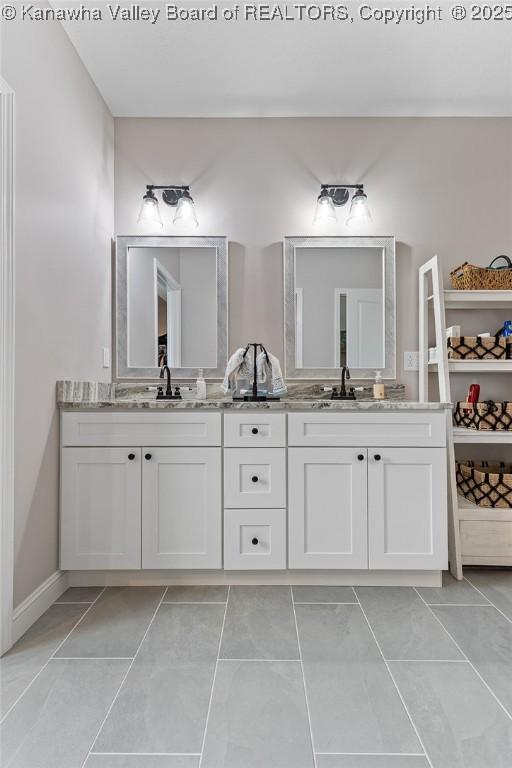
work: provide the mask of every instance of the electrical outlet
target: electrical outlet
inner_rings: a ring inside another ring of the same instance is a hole
[[[419,371],[419,351],[404,351],[404,364],[403,366],[405,371]]]
[[[103,367],[106,368],[110,368],[110,349],[108,348],[103,348]]]

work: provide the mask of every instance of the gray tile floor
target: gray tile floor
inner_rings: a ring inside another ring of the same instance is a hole
[[[446,575],[443,589],[314,587],[148,587],[69,589],[0,662],[2,700],[1,763],[4,768],[489,768],[510,768],[512,751],[512,569],[506,570],[466,570],[466,580],[458,584]]]

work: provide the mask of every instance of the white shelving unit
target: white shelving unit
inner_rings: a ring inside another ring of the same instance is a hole
[[[430,373],[437,373],[440,401],[452,403],[450,380],[450,373],[512,373],[512,360],[448,360],[446,338],[446,310],[509,310],[512,316],[512,291],[464,291],[444,290],[437,255],[420,267],[419,274],[419,348],[420,352],[419,395],[421,401],[429,401],[428,379]],[[450,570],[457,579],[462,579],[463,564],[512,565],[512,509],[486,508],[476,505],[458,495],[455,474],[455,444],[489,444],[512,445],[512,431],[479,431],[452,426],[452,412],[448,411],[447,423],[449,516],[449,542]],[[428,363],[428,314],[430,310],[434,313],[435,338],[438,360],[434,363]]]

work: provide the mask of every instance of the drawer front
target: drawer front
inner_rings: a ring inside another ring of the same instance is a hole
[[[229,448],[224,450],[224,506],[230,508],[280,508],[286,506],[286,450],[281,448],[258,449],[240,448]]]
[[[508,558],[512,560],[512,521],[461,521],[460,525],[462,554],[463,558],[472,557]]]
[[[226,509],[224,515],[224,569],[229,570],[261,570],[286,569],[286,511],[282,509]]]
[[[446,443],[446,417],[444,412],[433,412],[415,413],[396,411],[392,413],[378,412],[343,413],[334,411],[327,413],[313,411],[308,413],[291,413],[288,417],[288,445],[293,446],[314,446],[323,447],[338,446],[342,447],[365,446],[396,447],[444,447]]]
[[[221,446],[221,413],[185,411],[178,413],[161,412],[127,412],[117,411],[112,413],[96,412],[66,412],[62,414],[62,446],[69,446],[215,446]]]
[[[224,415],[224,446],[229,447],[286,447],[286,414],[267,414],[257,410],[253,413],[228,414]]]

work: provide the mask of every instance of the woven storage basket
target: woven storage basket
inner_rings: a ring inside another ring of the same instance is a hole
[[[458,290],[512,290],[512,268],[504,268],[500,269],[479,267],[466,262],[450,273],[452,288]]]
[[[512,508],[512,464],[492,464],[485,462],[478,463],[466,460],[456,462],[456,478],[458,494],[480,506],[487,507]]]
[[[488,401],[476,403],[457,402],[453,414],[453,423],[457,426],[480,431],[487,430],[496,431],[501,430],[512,431],[512,403],[506,402],[500,402]]]
[[[503,336],[480,337],[466,336],[460,337],[449,337],[447,341],[448,355],[448,359],[498,359],[506,357],[507,343],[507,337]]]

